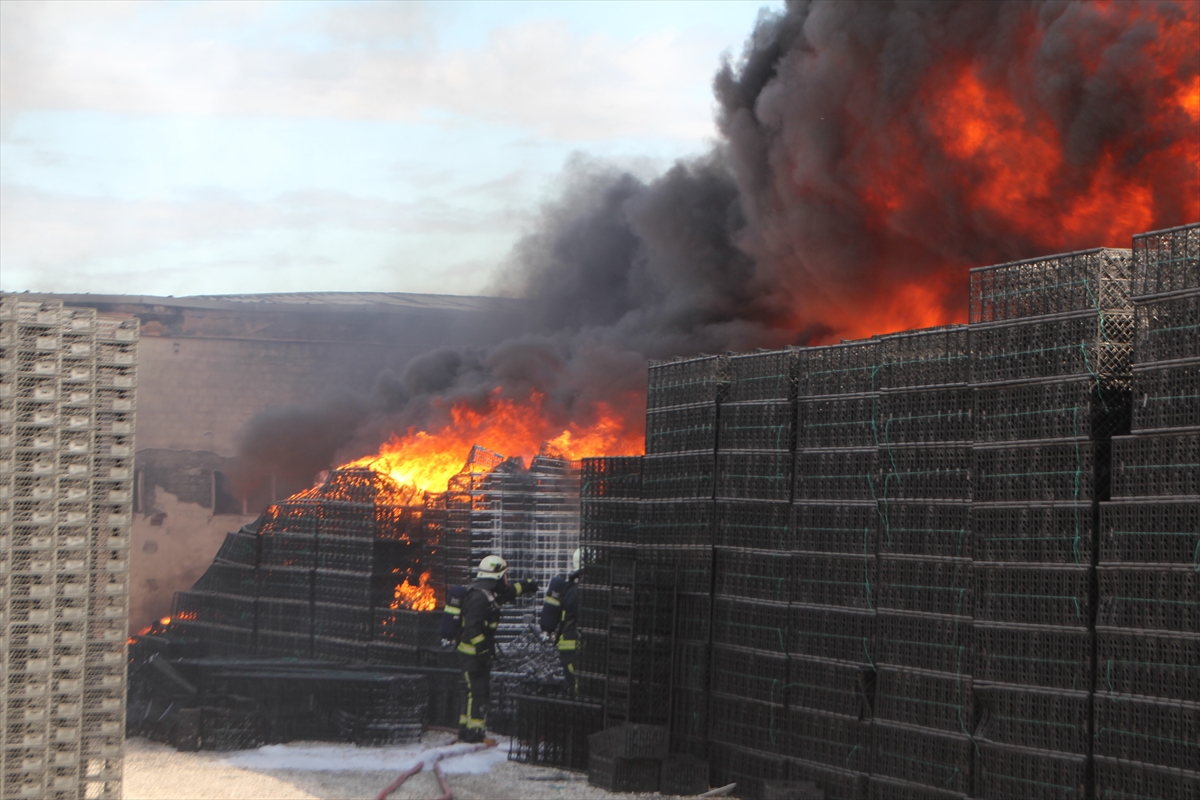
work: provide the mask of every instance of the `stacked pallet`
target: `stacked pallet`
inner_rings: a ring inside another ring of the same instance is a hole
[[[1101,503],[1098,576],[1100,603],[1096,622],[1097,660],[1094,737],[1096,796],[1108,798],[1200,796],[1200,572],[1196,571],[1200,552],[1200,224],[1140,235],[1134,239],[1134,306],[1137,325],[1133,352],[1132,433],[1113,438],[1111,502]]]
[[[1095,548],[1098,503],[1108,492],[1106,468],[1111,436],[1128,424],[1128,386],[1133,320],[1129,299],[1131,251],[1100,249],[971,270],[971,384],[974,390],[971,530],[975,547],[975,624],[974,697],[978,718],[974,785],[977,796],[1000,798],[1078,797],[1087,795],[1092,744]]]
[[[879,469],[877,495],[879,518],[878,623],[874,646],[876,673],[871,798],[926,797],[966,797],[969,793],[972,768],[971,640],[973,608],[971,550],[968,532],[970,502],[971,410],[965,325],[894,334],[880,338],[876,429]]]
[[[730,356],[730,382],[720,409],[717,459],[715,552],[710,692],[709,756],[717,785],[736,782],[747,791],[756,791],[763,780],[784,777],[786,701],[790,689],[786,623],[792,589],[792,542],[789,536],[795,432],[795,350]]]
[[[13,295],[0,295],[0,649],[3,660],[3,690],[0,694],[0,795],[8,798],[120,797],[125,709],[125,672],[128,602],[128,549],[133,483],[133,420],[135,404],[137,321],[99,318],[93,310],[64,308],[61,303],[24,301]]]
[[[642,462],[642,502],[636,535],[638,563],[675,573],[675,644],[672,657],[675,667],[672,683],[672,749],[704,758],[708,727],[708,652],[710,640],[715,474],[718,417],[728,377],[729,363],[725,356],[703,356],[695,358],[655,362],[650,365],[647,405],[646,455]]]

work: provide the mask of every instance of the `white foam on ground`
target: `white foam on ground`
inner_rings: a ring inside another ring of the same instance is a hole
[[[352,744],[322,743],[300,743],[269,745],[234,753],[224,758],[223,762],[230,766],[250,770],[353,771],[378,771],[400,773],[424,761],[426,770],[430,769],[438,754],[442,754],[441,767],[446,774],[483,774],[499,763],[506,761],[509,748],[508,739],[500,738],[496,747],[469,753],[471,745],[455,744],[439,747],[415,744],[403,746],[377,747],[358,747]]]

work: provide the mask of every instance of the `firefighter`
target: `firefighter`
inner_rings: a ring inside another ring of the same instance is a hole
[[[567,691],[574,698],[577,688],[575,665],[578,643],[577,619],[579,610],[578,583],[581,572],[581,549],[576,549],[572,556],[572,572],[554,577],[546,592],[540,618],[540,626],[544,634],[555,641],[566,680]]]
[[[508,565],[504,559],[495,555],[488,555],[478,565],[477,580],[468,587],[462,599],[460,615],[461,627],[457,639],[457,649],[467,688],[465,709],[459,720],[459,741],[475,743],[484,741],[487,713],[490,696],[490,672],[496,633],[500,619],[500,606],[519,597],[533,596],[539,588],[536,581],[527,579],[510,583],[507,578]]]

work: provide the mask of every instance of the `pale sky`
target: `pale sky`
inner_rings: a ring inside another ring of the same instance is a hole
[[[711,80],[724,51],[737,58],[761,8],[780,8],[781,2],[246,2],[32,2],[0,1],[0,290],[164,295],[304,291],[399,291],[468,294],[479,292],[555,187],[566,161],[578,152],[652,175],[679,157],[702,152],[715,137]]]

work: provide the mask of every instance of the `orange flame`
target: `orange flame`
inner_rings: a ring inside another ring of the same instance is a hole
[[[465,401],[456,402],[449,408],[446,423],[432,430],[409,429],[402,435],[393,435],[376,454],[355,460],[341,468],[366,467],[388,476],[400,484],[414,486],[423,491],[444,492],[449,480],[462,469],[465,458],[475,444],[506,455],[533,458],[544,443],[571,461],[590,456],[641,454],[644,444],[640,416],[620,413],[609,403],[596,402],[568,423],[556,425],[545,412],[543,395],[533,391],[525,402],[504,396],[496,388],[481,404],[473,405]]]
[[[428,585],[431,573],[427,571],[420,575],[418,585],[412,585],[407,578],[395,587],[394,598],[390,606],[391,610],[404,608],[419,611],[435,611],[437,606],[434,587]]]

